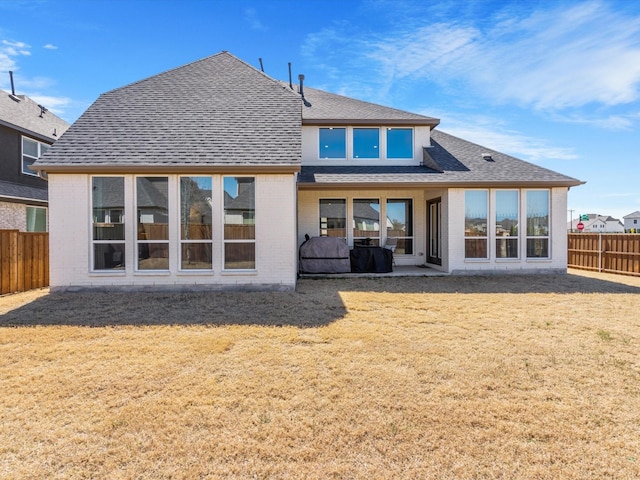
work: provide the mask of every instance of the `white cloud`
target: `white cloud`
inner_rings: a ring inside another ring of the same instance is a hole
[[[253,30],[266,31],[267,27],[263,24],[259,17],[256,9],[252,8],[248,8],[244,10],[245,19]]]
[[[57,50],[58,48],[58,47],[52,44],[47,44],[43,46],[44,49],[53,50]]]
[[[32,47],[23,42],[3,40],[0,43],[0,71],[13,71],[18,69],[16,58],[22,56],[28,56],[32,53],[28,50]]]
[[[71,99],[64,97],[58,97],[46,95],[36,94],[29,94],[30,98],[39,104],[45,106],[49,110],[57,115],[62,115],[65,111],[65,107],[69,107],[71,103]]]
[[[442,131],[494,150],[506,153],[531,162],[539,164],[554,161],[571,161],[579,158],[573,149],[569,148],[553,146],[546,140],[525,135],[518,131],[508,129],[494,118],[477,116],[472,118],[466,116],[463,123],[445,114],[437,117],[441,118],[443,126]]]
[[[381,89],[385,90],[400,79],[428,80],[449,89],[451,85],[471,89],[477,94],[501,103],[512,103],[547,111],[555,111],[592,105],[608,106],[623,105],[640,100],[640,16],[613,11],[604,1],[579,2],[570,7],[561,6],[531,11],[524,7],[518,9],[518,4],[512,4],[485,21],[450,18],[419,27],[409,22],[380,38],[370,33],[359,39],[356,35],[348,36],[344,27],[339,31],[328,29],[306,41],[317,52],[320,43],[337,43],[341,54],[349,54],[353,69],[364,67],[358,60],[364,58],[369,64],[368,69],[375,68]],[[332,48],[325,44],[324,53]],[[349,45],[341,37],[349,37]]]

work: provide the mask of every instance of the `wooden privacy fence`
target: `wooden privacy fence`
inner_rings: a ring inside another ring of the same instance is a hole
[[[0,294],[14,293],[49,286],[49,233],[27,233],[16,230],[0,230]]]
[[[640,276],[640,234],[614,234],[580,233],[576,234],[570,233],[568,237],[568,266],[574,268],[604,272]]]

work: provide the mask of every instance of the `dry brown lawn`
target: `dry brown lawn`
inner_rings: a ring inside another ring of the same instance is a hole
[[[0,478],[69,479],[332,478],[539,479],[640,478],[640,278],[576,272],[559,276],[517,276],[302,280],[296,293],[49,293],[46,289],[0,298]]]

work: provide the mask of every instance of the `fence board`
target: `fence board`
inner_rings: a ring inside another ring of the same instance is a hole
[[[640,234],[613,234],[581,233],[575,234],[569,233],[568,238],[568,266],[574,268],[611,273],[640,276]]]
[[[0,230],[0,294],[14,293],[31,289],[49,286],[49,260],[48,233],[28,233],[15,230]]]

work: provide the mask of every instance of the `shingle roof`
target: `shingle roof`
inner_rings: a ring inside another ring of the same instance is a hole
[[[355,125],[372,124],[379,125],[383,124],[424,125],[435,127],[439,123],[438,119],[375,104],[311,88],[303,87],[304,101],[302,111],[303,124],[328,125]]]
[[[69,128],[69,124],[54,114],[47,110],[43,112],[38,104],[26,95],[13,95],[0,89],[0,124],[10,127],[32,137],[50,144],[57,140]]]
[[[101,95],[42,159],[35,165],[49,172],[55,169],[116,167],[134,167],[141,170],[145,167],[224,166],[288,166],[297,169],[301,161],[300,104],[299,95],[227,52],[221,53],[151,77]]]
[[[299,184],[334,184],[338,185],[390,183],[400,185],[414,184],[475,186],[502,185],[574,186],[584,183],[576,179],[461,139],[434,129],[431,133],[432,147],[425,149],[426,161],[420,166],[304,166],[298,178]],[[492,161],[488,161],[483,158],[483,153],[490,153]]]
[[[48,191],[45,189],[29,186],[0,180],[0,198],[25,201],[27,204],[29,200],[38,203],[46,203],[48,200]]]

